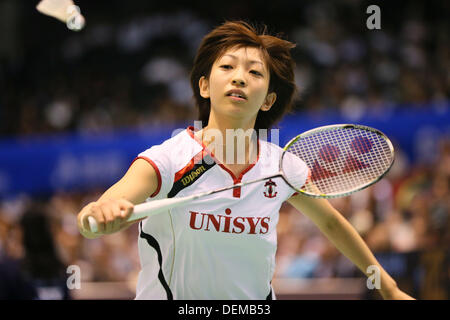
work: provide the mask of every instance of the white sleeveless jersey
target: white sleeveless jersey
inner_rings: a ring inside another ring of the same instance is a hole
[[[275,256],[277,245],[277,237],[276,228],[282,203],[296,192],[281,178],[275,178],[208,196],[187,205],[148,218],[139,224],[139,238],[138,243],[141,266],[137,286],[136,299],[274,299],[271,283],[275,267]],[[223,165],[219,163],[200,141],[194,136],[193,127],[189,128],[170,139],[141,153],[137,158],[146,159],[154,168],[158,177],[158,188],[147,200],[187,196],[263,177],[279,172],[279,160],[283,150],[279,147],[263,140],[258,140],[258,159],[237,177]],[[299,172],[303,172],[305,181],[309,172],[305,164],[303,168],[298,168]]]

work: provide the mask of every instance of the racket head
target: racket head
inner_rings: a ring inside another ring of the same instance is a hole
[[[291,139],[284,148],[280,163],[280,169],[287,183],[295,190],[305,195],[317,198],[330,198],[343,197],[364,189],[379,181],[388,173],[394,162],[394,148],[391,142],[385,134],[378,130],[367,126],[351,124],[336,124],[316,128],[305,132]],[[308,179],[301,188],[295,174],[291,169],[286,170],[287,166],[288,153],[293,154],[303,160],[310,170]]]

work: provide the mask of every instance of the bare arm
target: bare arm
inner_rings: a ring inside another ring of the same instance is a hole
[[[336,247],[341,252],[348,258],[367,276],[371,275],[367,269],[370,266],[375,266],[379,268],[381,285],[380,294],[386,299],[408,299],[412,298],[399,290],[396,283],[382,267],[358,233],[344,217],[335,209],[331,205],[326,199],[316,199],[299,194],[290,198],[288,202],[305,215],[312,220],[321,231]]]
[[[127,222],[126,220],[132,212],[134,204],[142,203],[152,194],[158,189],[158,179],[154,168],[146,161],[142,159],[137,159],[130,167],[124,176],[116,183],[112,186],[95,202],[91,202],[82,209],[78,215],[78,227],[82,235],[88,238],[96,238],[103,234],[110,234],[127,228],[137,221]],[[90,231],[87,216],[92,216],[97,220],[99,229],[99,234],[95,234]]]

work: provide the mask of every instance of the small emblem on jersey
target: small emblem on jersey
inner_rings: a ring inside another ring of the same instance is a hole
[[[276,197],[277,193],[278,193],[275,189],[277,185],[276,184],[276,183],[270,179],[265,183],[264,188],[265,186],[264,196],[268,198],[272,198]]]

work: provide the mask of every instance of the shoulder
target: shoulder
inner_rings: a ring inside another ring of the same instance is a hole
[[[202,148],[196,142],[190,135],[186,129],[175,134],[170,138],[158,145],[155,145],[147,149],[139,155],[142,156],[154,156],[156,155],[169,157],[173,159],[185,155],[189,156],[191,154]]]
[[[137,158],[143,158],[159,169],[159,171],[169,179],[179,170],[184,167],[189,163],[190,163],[195,156],[202,153],[203,147],[192,137],[192,133],[189,128],[179,132],[159,145],[155,145],[139,154]]]
[[[283,148],[276,144],[262,139],[259,140],[260,147],[265,148],[271,150],[277,151],[277,152],[281,153],[283,152]]]
[[[286,158],[286,160],[293,161],[298,165],[299,161],[300,160],[302,164],[306,165],[296,154],[291,152],[291,149],[287,152],[285,152],[284,148],[281,147],[273,143],[261,140],[260,141],[261,155],[265,154],[268,155],[273,158],[277,158],[279,161],[284,153],[284,158]]]
[[[159,186],[155,195],[165,196],[169,192],[172,187],[176,173],[194,158],[196,154],[202,151],[202,146],[197,143],[191,136],[187,129],[174,134],[171,138],[166,140],[161,144],[152,146],[139,154],[136,159],[140,158],[146,161],[153,167],[157,175]]]
[[[169,138],[160,144],[159,146],[169,148],[173,151],[173,148],[177,149],[191,145],[194,145],[195,140],[191,138],[191,137],[187,129],[176,131],[175,131],[173,135]]]
[[[274,158],[279,160],[284,150],[279,146],[273,143],[261,139],[259,140],[260,156],[262,158]]]

